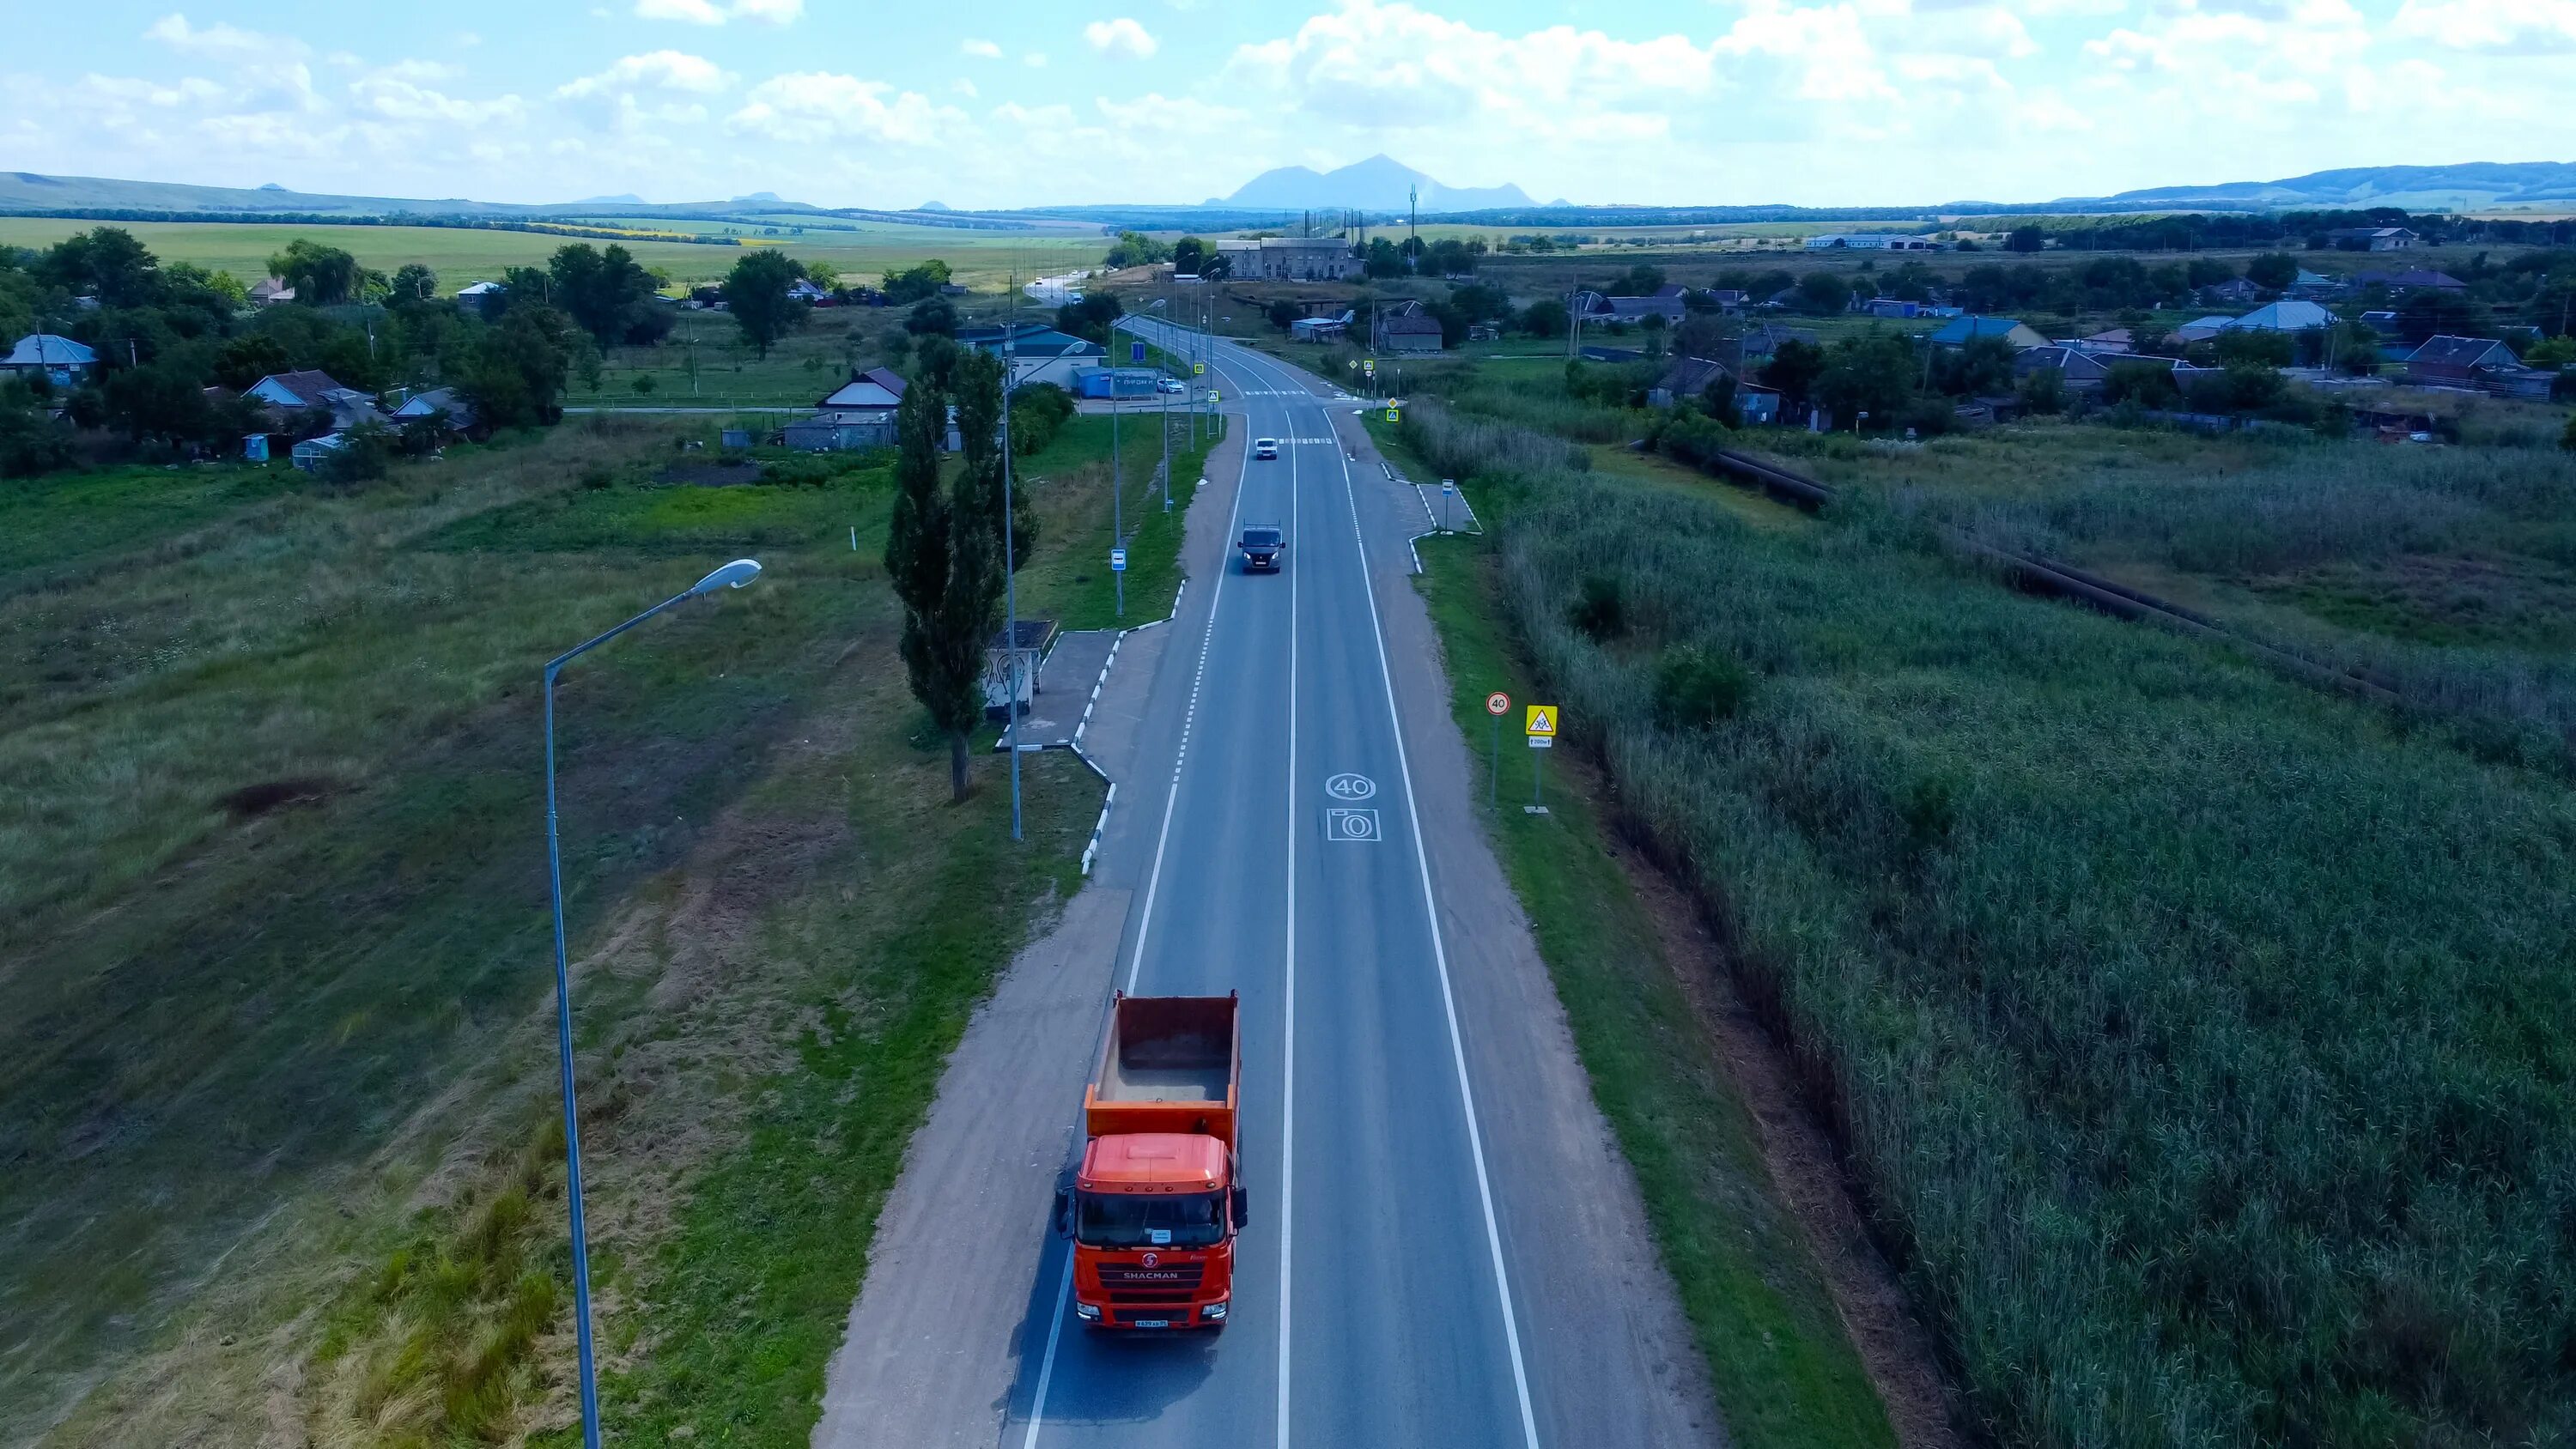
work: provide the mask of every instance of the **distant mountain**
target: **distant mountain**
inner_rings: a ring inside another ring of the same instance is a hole
[[[2238,210],[2336,209],[2387,206],[2419,211],[2487,209],[2518,206],[2563,206],[2576,202],[2576,162],[2497,163],[2476,162],[2442,166],[2392,166],[2337,169],[2274,181],[2155,188],[2123,192],[2107,198],[2065,199],[2070,207],[2092,199],[2111,203],[2122,209],[2211,207]]]
[[[575,205],[642,205],[646,204],[641,196],[631,193],[622,193],[614,195],[596,196],[583,199]]]
[[[1293,210],[1346,208],[1401,213],[1411,204],[1410,190],[1419,187],[1418,208],[1426,214],[1536,205],[1518,186],[1510,184],[1494,187],[1451,187],[1381,154],[1323,174],[1303,166],[1282,167],[1260,174],[1229,197],[1207,201],[1207,206],[1267,210]]]

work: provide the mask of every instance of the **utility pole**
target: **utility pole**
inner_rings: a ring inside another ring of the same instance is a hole
[[[1160,401],[1160,414],[1158,419],[1163,445],[1162,477],[1163,509],[1169,513],[1171,506],[1170,490],[1171,472],[1171,424],[1168,406],[1169,393],[1162,390],[1158,383],[1158,397]]]
[[[1015,267],[1011,273],[1012,304],[1006,315],[1002,346],[1004,368],[1001,402],[1003,507],[1002,530],[1004,535],[1006,574],[1006,700],[1013,841],[1022,840],[1020,733],[1021,705],[1019,701],[1021,657],[1016,615],[1015,552],[1012,500],[1013,481],[1010,424],[1010,401],[1015,381],[1015,356],[1014,339],[1018,290]]]
[[[1110,370],[1112,396],[1113,442],[1113,549],[1124,549],[1126,541],[1123,529],[1123,452],[1120,442],[1119,426],[1121,407],[1117,369],[1113,366]],[[1113,570],[1116,593],[1115,617],[1123,621],[1123,570]]]

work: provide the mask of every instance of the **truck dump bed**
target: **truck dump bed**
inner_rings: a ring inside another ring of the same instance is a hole
[[[1142,1133],[1205,1134],[1234,1145],[1240,1068],[1236,997],[1130,997],[1121,992],[1115,999],[1103,1053],[1085,1099],[1086,1133],[1092,1137]]]

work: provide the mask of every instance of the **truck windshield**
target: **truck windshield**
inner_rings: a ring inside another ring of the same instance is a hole
[[[1249,548],[1276,548],[1281,542],[1281,530],[1264,528],[1254,528],[1245,530],[1243,538],[1243,546]]]
[[[1078,1200],[1077,1240],[1086,1246],[1116,1248],[1155,1247],[1207,1247],[1222,1241],[1224,1220],[1223,1193],[1181,1195],[1082,1193]]]

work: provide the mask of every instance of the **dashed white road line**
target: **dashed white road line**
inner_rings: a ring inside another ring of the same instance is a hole
[[[1134,992],[1164,864],[1183,766],[1187,756],[1226,579],[1230,570],[1220,568],[1211,598],[1209,614],[1196,664],[1173,770],[1137,934],[1124,990]],[[1022,1445],[1024,1449],[1037,1449],[1068,1308],[1074,1267],[1072,1252],[1068,1248]],[[1243,469],[1230,515],[1227,538],[1237,534],[1250,450],[1246,446]],[[1283,1211],[1283,1243],[1286,1222]],[[1177,618],[1178,596],[1173,615]],[[1292,656],[1294,646],[1292,613]]]

